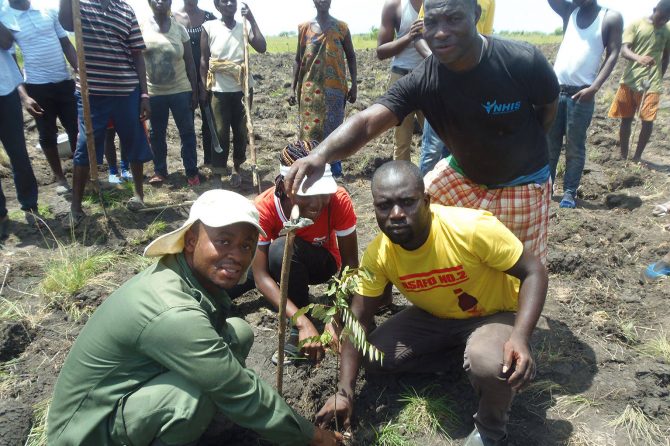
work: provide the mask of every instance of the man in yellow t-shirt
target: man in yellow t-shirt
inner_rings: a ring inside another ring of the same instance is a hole
[[[444,370],[446,352],[465,344],[464,368],[479,398],[479,410],[474,416],[475,428],[466,441],[465,446],[507,444],[506,424],[513,396],[531,380],[535,372],[535,363],[530,351],[529,339],[541,313],[546,295],[548,278],[545,267],[508,229],[487,211],[431,205],[418,167],[406,161],[394,161],[385,164],[376,171],[372,181],[373,205],[381,232],[366,249],[361,265],[372,273],[372,278],[361,282],[351,304],[352,311],[367,331],[390,283],[396,286],[413,305],[396,314],[370,333],[369,341],[385,354],[381,364],[366,363],[368,370],[386,372],[435,372]],[[353,409],[353,397],[361,356],[348,341],[344,339],[338,392],[329,399],[317,415],[317,424],[325,425],[337,414],[348,426]]]

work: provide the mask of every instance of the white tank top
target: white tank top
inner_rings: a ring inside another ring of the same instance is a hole
[[[397,55],[393,59],[391,66],[407,70],[412,70],[420,63],[423,61],[423,57],[418,53],[413,44],[410,44]],[[416,11],[412,5],[410,0],[401,0],[401,8],[402,12],[399,29],[398,28],[396,39],[400,38],[407,34],[409,31],[413,22],[418,18],[418,11]]]
[[[591,85],[597,76],[601,62],[601,58],[605,48],[602,37],[602,24],[607,10],[602,8],[593,22],[587,29],[581,29],[577,24],[577,15],[580,7],[573,11],[569,19],[565,34],[554,65],[554,69],[560,85],[578,86]]]

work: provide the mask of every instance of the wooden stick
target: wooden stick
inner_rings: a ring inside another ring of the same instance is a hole
[[[281,397],[283,391],[283,381],[284,349],[286,329],[286,308],[288,297],[288,288],[291,260],[293,253],[293,244],[297,228],[287,233],[282,261],[282,268],[280,278],[280,296],[279,315],[278,354],[276,376],[276,383],[277,391]],[[292,209],[289,224],[299,219],[299,208],[295,204]]]
[[[75,36],[81,99],[83,108],[83,114],[89,162],[89,178],[92,183],[94,191],[97,192],[106,222],[109,223],[109,219],[99,184],[99,179],[97,165],[97,160],[94,135],[90,109],[89,94],[82,29],[80,6],[80,0],[72,0],[72,5],[73,21]]]
[[[256,151],[253,124],[251,117],[251,107],[249,95],[249,61],[248,38],[248,27],[246,18],[243,18],[244,58],[244,74],[242,79],[244,94],[244,100],[243,100],[246,118],[246,122],[250,151],[252,175],[253,186],[258,188],[258,194],[261,194],[261,184],[258,172],[256,155]]]
[[[136,212],[150,212],[159,211],[176,208],[193,205],[194,201],[185,201],[185,202],[174,204],[160,206],[152,207],[148,207],[140,209]]]

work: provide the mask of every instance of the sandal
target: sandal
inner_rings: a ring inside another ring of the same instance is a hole
[[[146,208],[146,206],[144,202],[139,197],[135,196],[131,197],[133,198],[130,198],[126,205],[127,209],[131,211],[138,211],[141,209]]]
[[[87,216],[82,212],[69,212],[62,218],[61,223],[62,227],[67,230],[76,228]]]
[[[156,185],[162,184],[166,179],[165,177],[159,174],[155,174],[148,180],[149,184]]]
[[[652,211],[652,215],[656,217],[663,217],[667,215],[669,210],[666,206],[659,204],[660,205],[655,205],[653,210]]]
[[[35,211],[25,211],[25,219],[28,225],[33,227],[37,229],[42,229],[46,227],[46,223],[43,218],[38,212],[39,211],[33,210]]]
[[[646,279],[650,281],[654,281],[658,280],[663,277],[670,275],[670,266],[662,262],[656,262],[658,263],[653,263],[647,266],[643,273]]]

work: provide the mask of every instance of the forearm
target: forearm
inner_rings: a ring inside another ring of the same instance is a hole
[[[522,281],[519,293],[519,307],[516,315],[513,333],[528,341],[534,329],[541,314],[546,297],[548,282],[546,271],[541,263],[538,268],[532,272]]]
[[[342,343],[340,372],[338,386],[338,393],[342,393],[349,398],[353,399],[359,369],[362,357],[362,353],[358,352],[348,338],[345,338]]]
[[[18,85],[17,89],[20,99],[23,104],[26,100],[30,98],[25,88],[25,84],[21,83],[22,84]]]
[[[299,79],[299,75],[300,61],[297,57],[293,65],[293,75],[292,90],[294,94],[296,91]]]
[[[403,36],[403,37],[378,45],[376,52],[379,59],[382,60],[395,56],[399,54],[409,45],[413,43],[409,33]]]
[[[637,54],[632,51],[628,45],[623,45],[621,51],[621,55],[624,59],[635,62],[638,62],[640,55]]]
[[[143,55],[140,51],[132,51],[131,53],[132,57],[137,73],[140,85],[140,90],[141,94],[148,94],[148,89],[147,84],[145,63]]]
[[[61,40],[61,44],[65,57],[68,62],[75,71],[78,71],[78,61],[76,51],[74,47],[69,40],[70,39],[66,37]]]
[[[597,76],[592,85],[596,90],[599,90],[609,77],[611,74],[616,64],[619,55],[619,51],[615,53],[610,53],[606,58]]]
[[[353,54],[347,55],[346,59],[347,61],[347,65],[348,67],[351,80],[351,85],[354,86],[357,84],[357,62],[356,58],[355,53]]]
[[[281,298],[279,286],[269,274],[256,271],[254,271],[254,278],[258,289],[267,301],[278,311],[281,302]],[[286,316],[289,318],[293,317],[299,309],[289,298],[286,305]]]
[[[251,21],[252,37],[250,43],[253,48],[259,53],[265,53],[267,48],[266,41],[257,24],[255,19]]]
[[[0,49],[5,50],[9,50],[12,46],[14,42],[14,38],[12,33],[5,25],[0,22]]]
[[[661,76],[663,77],[665,74],[667,70],[670,57],[664,56],[662,60],[661,67]]]
[[[321,157],[326,162],[332,162],[346,158],[355,153],[368,142],[394,126],[398,122],[394,115],[385,107],[379,104],[375,104],[365,110],[358,113],[346,121],[328,136],[311,154]],[[381,119],[378,116],[384,115]]]
[[[59,15],[59,21],[62,27],[66,30],[71,32],[74,31],[73,17],[72,10],[72,0],[60,0]]]
[[[430,55],[432,54],[432,53],[425,40],[425,39],[421,38],[417,38],[414,42],[414,46],[417,51],[424,59]]]

